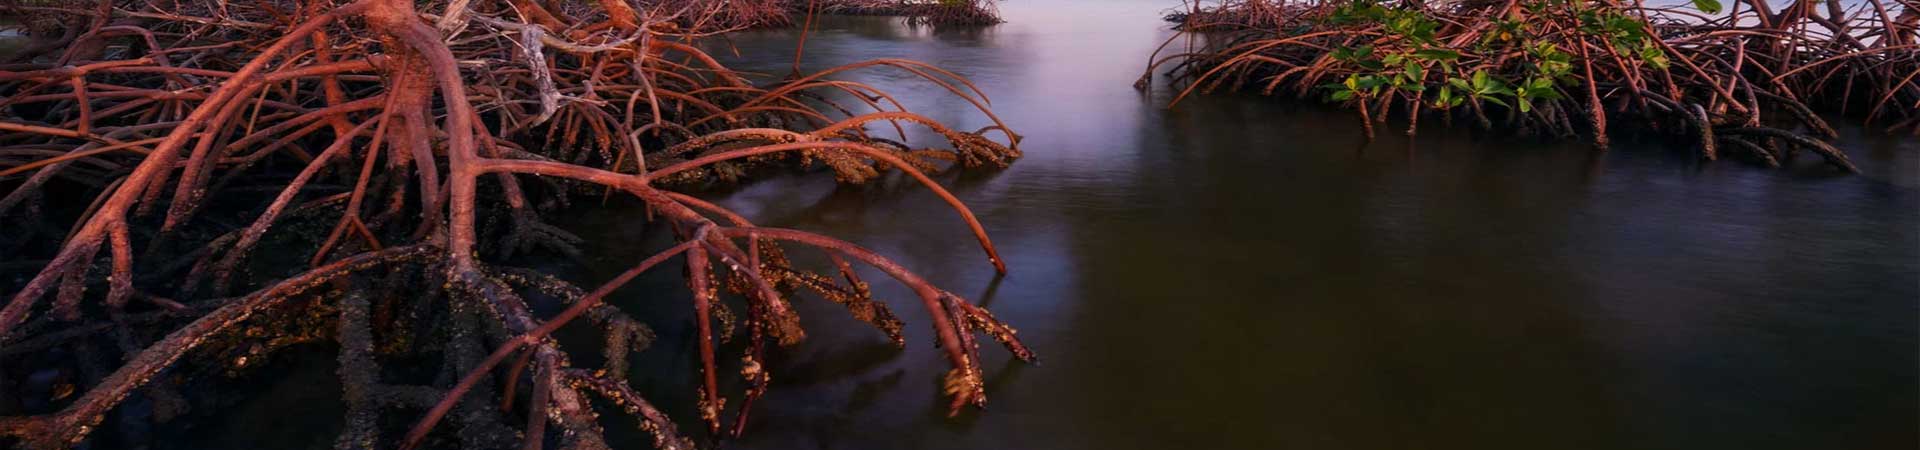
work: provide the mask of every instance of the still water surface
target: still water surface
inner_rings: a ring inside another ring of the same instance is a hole
[[[908,352],[894,353],[880,335],[818,300],[807,310],[812,339],[772,365],[776,384],[741,449],[1526,448],[1702,449],[1915,448],[1920,358],[1920,142],[1860,137],[1848,140],[1866,175],[1840,176],[1808,159],[1778,172],[1740,163],[1694,164],[1682,148],[1628,141],[1599,156],[1584,146],[1473,136],[1432,126],[1413,141],[1391,134],[1364,146],[1352,115],[1252,98],[1216,95],[1166,110],[1167,88],[1143,94],[1131,88],[1152,48],[1168,35],[1156,19],[1165,2],[1101,2],[1101,6],[1025,0],[1003,4],[1010,23],[982,30],[918,30],[884,18],[827,19],[809,39],[805,65],[817,69],[878,57],[915,58],[959,73],[982,85],[999,114],[1025,136],[1026,157],[1005,171],[952,175],[945,180],[979,214],[1005,255],[1012,273],[999,281],[954,216],[931,194],[906,182],[846,187],[823,176],[780,177],[715,197],[763,224],[819,231],[866,245],[991,308],[1043,355],[1041,367],[1024,367],[988,348],[990,410],[947,420],[936,381],[946,367],[908,291],[883,289],[911,323]],[[940,89],[898,72],[875,71],[849,77],[887,90],[919,111],[969,130],[991,124]],[[735,68],[784,75],[797,33],[773,30],[733,36]],[[691,359],[687,324],[654,324],[666,339],[650,361],[682,369],[648,378],[662,391],[683,392]],[[630,233],[638,212],[587,216],[584,227]],[[608,273],[659,244],[607,250]]]
[[[913,296],[897,286],[878,286],[910,325],[906,352],[825,301],[800,301],[811,339],[771,362],[775,385],[737,449],[998,449],[1296,448],[1311,449],[1912,449],[1920,419],[1920,143],[1847,130],[1846,145],[1866,174],[1842,176],[1806,157],[1785,171],[1734,162],[1696,165],[1682,148],[1621,138],[1612,151],[1427,127],[1417,140],[1383,131],[1381,141],[1364,145],[1351,114],[1243,96],[1205,96],[1168,111],[1165,87],[1144,94],[1131,88],[1148,55],[1168,34],[1157,19],[1164,1],[1079,2],[1019,0],[1002,5],[1009,24],[979,30],[918,30],[884,18],[827,18],[808,42],[805,67],[817,69],[883,56],[922,60],[970,77],[990,95],[995,111],[1024,134],[1027,156],[1006,170],[951,174],[942,179],[978,213],[1004,254],[1012,273],[998,280],[958,219],[927,191],[901,181],[839,187],[827,176],[784,176],[710,196],[762,224],[816,231],[853,240],[991,308],[1043,356],[1043,366],[1026,367],[987,347],[990,409],[947,419],[937,380],[945,369]],[[665,270],[620,293],[619,305],[649,320],[662,337],[634,378],[643,392],[681,419],[693,418],[691,330],[676,270]],[[574,279],[606,279],[664,243],[637,209],[587,211],[565,223],[601,245]],[[845,77],[877,85],[921,112],[968,130],[989,124],[966,104],[902,72],[871,71]],[[797,32],[769,31],[733,35],[735,68],[784,76]],[[605,423],[621,448],[648,448],[648,441],[615,415]]]

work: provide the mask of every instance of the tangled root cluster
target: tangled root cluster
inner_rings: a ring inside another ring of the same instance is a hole
[[[976,26],[1002,23],[995,0],[791,0],[795,8],[815,8],[819,11],[839,14],[897,16],[905,17],[914,24]]]
[[[1024,361],[1034,357],[994,315],[880,255],[844,241],[801,231],[759,227],[729,210],[666,188],[733,181],[753,167],[825,167],[849,183],[896,171],[925,185],[953,207],[999,271],[1006,269],[973,214],[926,173],[956,167],[1000,167],[1018,157],[1017,137],[989,111],[986,95],[954,73],[913,61],[884,58],[756,86],[700,50],[695,41],[741,24],[754,2],[579,0],[281,0],[277,1],[145,0],[68,4],[23,1],[2,5],[28,27],[30,41],[0,61],[0,211],[8,224],[0,242],[1,265],[0,360],[1,397],[0,442],[33,449],[82,445],[106,421],[167,420],[191,404],[179,387],[200,373],[243,370],[284,347],[315,341],[336,341],[347,412],[337,448],[514,447],[606,448],[591,397],[604,398],[639,420],[658,448],[691,448],[694,442],[625,382],[630,356],[652,340],[645,322],[603,302],[608,293],[668,260],[683,260],[699,335],[699,413],[710,435],[739,434],[768,383],[765,342],[791,346],[805,337],[790,302],[806,291],[837,303],[901,344],[903,326],[853,269],[867,265],[910,287],[930,314],[940,347],[953,366],[946,383],[953,410],[985,403],[976,333],[985,333]],[[632,195],[677,236],[676,243],[591,292],[552,275],[505,265],[516,252],[574,253],[583,240],[541,219],[579,193]],[[971,104],[997,125],[975,132],[955,130],[906,110],[884,91],[831,76],[854,70],[904,70]],[[551,334],[583,315],[601,332],[604,368],[577,368]],[[716,342],[737,329],[747,336],[737,376],[745,392],[725,393]],[[822,252],[836,265],[822,273],[790,263],[786,251]],[[922,148],[905,143],[913,126],[944,137],[948,145]],[[541,318],[528,308],[528,298],[564,300],[566,311]],[[47,390],[39,373],[61,374]],[[395,417],[412,427],[396,434]]]
[[[1839,170],[1858,171],[1843,151],[1825,142],[1837,134],[1816,110],[1850,114],[1891,133],[1920,133],[1920,4],[1911,0],[1847,2],[1797,0],[1780,10],[1762,0],[1735,0],[1722,12],[1717,1],[1701,1],[1701,9],[1599,0],[1348,1],[1232,0],[1206,7],[1197,2],[1168,17],[1185,30],[1207,33],[1209,44],[1199,51],[1155,57],[1138,85],[1144,89],[1163,64],[1183,97],[1197,90],[1256,89],[1265,94],[1325,99],[1358,111],[1368,135],[1397,109],[1413,135],[1422,116],[1470,120],[1482,128],[1500,127],[1567,138],[1586,133],[1597,147],[1606,148],[1608,127],[1622,116],[1637,118],[1654,131],[1693,138],[1703,159],[1717,159],[1725,148],[1775,168],[1796,150],[1810,150]]]

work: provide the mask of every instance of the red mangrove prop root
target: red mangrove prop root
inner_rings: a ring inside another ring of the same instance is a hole
[[[976,332],[991,336],[1021,360],[1034,360],[1011,326],[889,259],[845,241],[805,232],[756,226],[738,213],[673,190],[740,181],[761,169],[823,170],[850,184],[899,173],[934,192],[960,216],[953,231],[973,234],[996,273],[1008,268],[976,215],[928,174],[944,170],[1005,167],[1021,155],[1016,134],[992,112],[986,94],[960,75],[911,60],[884,59],[842,66],[760,87],[700,50],[697,41],[733,29],[782,24],[790,6],[781,1],[296,0],[263,2],[109,0],[88,4],[0,2],[23,18],[32,40],[63,38],[68,46],[28,45],[0,62],[0,215],[24,231],[0,236],[0,249],[35,263],[1,285],[0,353],[68,369],[54,355],[113,338],[123,353],[112,375],[74,387],[78,395],[37,398],[44,408],[0,417],[0,441],[33,449],[82,446],[110,414],[172,396],[175,386],[215,383],[192,376],[209,369],[243,374],[276,349],[312,342],[336,341],[347,416],[338,448],[499,447],[538,449],[557,439],[566,447],[605,448],[595,396],[634,416],[658,449],[695,448],[664,410],[697,412],[711,435],[740,433],[771,379],[765,353],[805,339],[794,303],[799,292],[817,293],[903,346],[904,325],[853,268],[864,264],[907,286],[920,299],[951,369],[945,381],[953,412],[986,402]],[[651,329],[606,300],[615,290],[669,261],[685,261],[699,336],[697,405],[654,405],[626,382],[630,353],[647,349]],[[590,292],[551,274],[509,266],[515,255],[538,251],[572,256],[587,242],[544,219],[586,193],[630,196],[675,234],[675,243]],[[994,126],[962,132],[914,112],[875,87],[828,77],[857,70],[900,70],[970,104]],[[600,332],[605,368],[578,368],[552,334],[570,325]],[[872,128],[923,128],[943,142],[928,146],[885,139]],[[399,361],[440,361],[433,376],[402,376],[382,366]],[[958,2],[967,10],[939,22],[993,18],[990,2]],[[788,251],[822,251],[834,267],[799,268]],[[544,318],[528,305],[550,298],[568,306]],[[747,348],[717,344],[745,324]],[[383,429],[384,417],[412,417],[409,430]],[[0,376],[10,380],[33,368],[5,366]],[[119,415],[122,422],[163,413]]]
[[[1767,136],[1768,145],[1811,150],[1840,171],[1857,172],[1841,150],[1820,140],[1838,135],[1814,110],[1846,114],[1893,132],[1920,133],[1920,129],[1902,129],[1920,116],[1920,48],[1913,37],[1920,12],[1911,1],[1828,2],[1796,0],[1777,12],[1765,1],[1695,2],[1694,6],[1642,6],[1638,2],[1530,0],[1441,2],[1226,0],[1204,5],[1196,0],[1167,18],[1205,43],[1186,51],[1157,49],[1137,87],[1147,88],[1158,71],[1179,91],[1174,105],[1193,93],[1258,84],[1264,94],[1319,99],[1355,109],[1367,123],[1395,116],[1416,124],[1422,115],[1470,116],[1484,128],[1491,128],[1490,115],[1505,115],[1510,129],[1568,137],[1587,133],[1597,149],[1608,147],[1607,132],[1624,124],[1699,142],[1701,159],[1717,159],[1716,135]],[[1770,157],[1756,160],[1773,166],[1779,161]]]

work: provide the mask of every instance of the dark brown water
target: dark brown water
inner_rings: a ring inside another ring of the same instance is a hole
[[[962,73],[986,89],[998,113],[1024,134],[1027,157],[1005,171],[950,175],[942,179],[978,212],[1008,260],[1012,274],[997,280],[960,221],[927,191],[901,181],[840,187],[823,175],[776,178],[714,197],[763,224],[818,231],[856,241],[990,307],[1043,356],[1043,366],[1026,368],[987,348],[990,410],[946,419],[937,379],[945,369],[914,297],[896,286],[880,286],[909,323],[909,349],[901,353],[831,304],[802,300],[811,339],[771,363],[776,384],[737,449],[1000,449],[1298,448],[1313,449],[1912,449],[1920,441],[1920,143],[1850,131],[1844,142],[1866,174],[1845,177],[1806,158],[1783,171],[1734,162],[1697,165],[1683,148],[1622,138],[1612,151],[1427,128],[1414,140],[1383,132],[1381,141],[1363,146],[1354,117],[1345,113],[1239,96],[1207,96],[1167,111],[1164,87],[1144,95],[1130,88],[1148,53],[1164,38],[1160,1],[1060,2],[1017,0],[1002,5],[1011,23],[981,30],[916,30],[882,18],[827,19],[810,39],[805,65],[815,69],[878,57],[914,58]],[[692,418],[690,328],[674,270],[663,270],[616,299],[663,336],[634,377],[642,391],[678,417]],[[662,245],[638,210],[602,210],[567,222],[602,245],[575,279],[605,279]],[[867,72],[847,77],[880,86],[921,112],[970,130],[988,124],[965,104],[903,73]],[[784,75],[796,32],[735,34],[736,67]],[[648,448],[627,418],[610,414],[605,424],[623,448]]]

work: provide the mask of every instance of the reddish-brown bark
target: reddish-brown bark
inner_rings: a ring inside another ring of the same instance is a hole
[[[417,4],[407,0],[360,0],[338,6],[316,0],[288,9],[262,4],[183,2],[160,11],[148,2],[126,2],[107,9],[19,6],[35,14],[96,18],[71,22],[83,42],[136,41],[142,45],[124,60],[77,47],[54,58],[0,66],[0,82],[16,88],[0,105],[50,105],[45,120],[0,107],[0,148],[58,149],[30,161],[0,160],[0,182],[25,176],[0,202],[0,216],[37,221],[43,196],[75,188],[47,183],[56,177],[84,181],[98,197],[60,246],[40,244],[47,262],[0,307],[0,345],[38,338],[70,321],[102,315],[118,318],[155,306],[183,314],[230,291],[251,292],[148,344],[123,367],[54,414],[0,418],[0,436],[36,448],[61,448],[81,442],[121,400],[197,348],[216,355],[239,337],[229,330],[266,312],[341,299],[346,309],[327,315],[340,335],[352,425],[338,442],[382,446],[369,418],[388,403],[429,410],[399,444],[405,448],[432,442],[436,424],[449,417],[467,427],[488,427],[484,414],[516,414],[512,401],[523,376],[532,383],[522,447],[536,449],[549,433],[588,448],[603,446],[588,394],[603,395],[637,416],[662,449],[690,447],[664,415],[624,384],[624,374],[588,373],[568,366],[567,353],[547,336],[584,315],[610,333],[608,353],[619,355],[641,346],[638,322],[602,301],[615,289],[669,258],[686,253],[701,342],[700,412],[717,434],[724,415],[734,414],[736,434],[766,382],[763,339],[790,346],[804,337],[789,298],[800,287],[823,294],[900,341],[898,322],[842,261],[836,269],[847,285],[787,263],[776,240],[870,264],[915,290],[934,318],[932,326],[954,369],[948,380],[955,407],[985,402],[971,332],[993,334],[1024,360],[1033,356],[991,315],[869,251],[818,235],[758,227],[722,207],[663,188],[726,179],[730,167],[817,161],[846,181],[862,181],[894,168],[933,190],[960,214],[998,272],[1007,270],[981,224],[961,202],[924,173],[943,166],[1003,166],[1018,155],[1015,135],[989,111],[980,90],[955,74],[912,61],[882,60],[837,68],[771,89],[755,87],[683,39],[730,27],[725,19],[610,0],[594,3],[605,21],[585,24],[545,2],[507,0]],[[589,294],[549,276],[496,266],[516,248],[572,249],[579,239],[540,221],[541,204],[567,202],[568,190],[587,185],[633,195],[658,221],[687,232],[675,244]],[[477,306],[490,328],[448,322],[447,367],[457,381],[435,386],[388,385],[371,369],[385,352],[406,352],[415,339],[391,310],[419,305],[448,310]],[[917,114],[881,107],[900,104],[871,86],[821,78],[841,71],[883,66],[907,70],[974,105],[997,125],[978,133],[958,132]],[[723,399],[713,325],[732,327],[721,288],[745,299],[752,338],[745,400],[732,409]],[[868,137],[867,124],[928,127],[952,147],[937,156]],[[295,274],[278,282],[263,282],[252,256],[267,245],[294,246],[304,266],[271,268]],[[203,216],[234,213],[212,201],[243,199],[242,187],[274,193],[235,230]],[[294,222],[325,223],[309,248],[271,241]],[[537,318],[521,296],[532,291],[574,302],[553,318]],[[819,108],[817,90],[852,94],[873,112]],[[490,392],[504,383],[503,408],[479,412],[463,406],[472,392]],[[435,295],[409,296],[367,289],[368,285],[414,285]],[[216,56],[236,48],[249,58],[237,68]],[[104,246],[109,263],[103,274],[90,268]],[[341,190],[316,197],[316,185],[337,182]],[[488,341],[471,337],[485,329],[504,330]],[[104,295],[87,294],[95,282],[107,285]],[[370,336],[390,336],[391,344],[368,343]],[[462,431],[462,442],[485,435]],[[263,169],[291,167],[290,176]],[[495,347],[471,353],[474,342]]]

